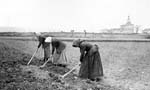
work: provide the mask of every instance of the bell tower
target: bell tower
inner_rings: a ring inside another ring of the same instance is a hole
[[[128,16],[127,20],[127,24],[131,24],[130,16]]]

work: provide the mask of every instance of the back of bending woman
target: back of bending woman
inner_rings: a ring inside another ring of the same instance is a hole
[[[55,64],[59,66],[60,65],[61,66],[65,66],[63,67],[67,66],[68,60],[66,54],[66,44],[60,40],[55,38],[52,38],[52,43],[51,41],[52,48],[53,62]]]
[[[49,42],[50,43],[52,48],[52,52],[53,60],[52,61],[54,65],[66,67],[67,65],[68,60],[66,54],[66,44],[60,40],[53,37],[47,37],[45,41],[45,42]],[[47,62],[43,65],[45,66]]]

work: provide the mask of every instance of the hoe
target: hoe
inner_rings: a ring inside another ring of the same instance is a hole
[[[29,65],[36,53],[37,53],[38,49],[38,47],[36,50],[29,61],[27,65]]]

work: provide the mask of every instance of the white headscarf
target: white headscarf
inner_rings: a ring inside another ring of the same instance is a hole
[[[51,43],[52,41],[52,37],[46,37],[45,42]]]

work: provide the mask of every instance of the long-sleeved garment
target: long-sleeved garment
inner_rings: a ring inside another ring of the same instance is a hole
[[[81,65],[79,73],[79,77],[84,78],[93,79],[98,78],[102,76],[103,76],[103,69],[101,59],[100,54],[98,50],[98,46],[97,45],[93,45],[87,42],[83,41],[74,41],[73,46],[75,47],[79,47],[80,49],[80,53],[81,53],[80,57]],[[74,43],[77,42],[79,43]]]

